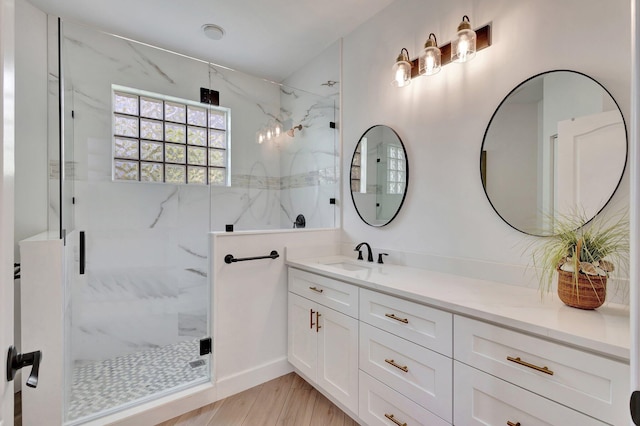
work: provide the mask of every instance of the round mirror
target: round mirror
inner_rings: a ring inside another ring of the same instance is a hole
[[[605,207],[620,183],[627,162],[627,136],[625,123],[619,107],[609,92],[594,79],[574,71],[560,70],[542,73],[526,80],[510,92],[494,112],[486,130],[481,150],[480,167],[482,183],[489,201],[500,217],[512,227],[527,234],[545,236],[553,234],[554,218],[577,212],[583,213],[590,220]]]
[[[350,181],[352,199],[357,212],[363,221],[372,226],[384,226],[393,220],[399,211],[404,201],[408,182],[408,165],[406,151],[401,140],[394,130],[384,125],[375,125],[368,129],[361,137],[354,152],[351,164]]]

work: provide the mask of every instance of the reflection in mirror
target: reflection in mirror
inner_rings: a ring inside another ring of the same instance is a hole
[[[351,193],[355,208],[363,221],[372,226],[384,226],[394,219],[401,207],[405,197],[408,181],[408,165],[406,151],[401,140],[394,130],[389,127],[381,125],[377,125],[368,129],[361,137],[356,147],[352,160],[350,177]]]
[[[486,194],[495,211],[512,227],[528,234],[543,236],[553,234],[554,218],[581,210],[589,220],[605,207],[618,186],[625,168],[627,156],[627,139],[625,123],[617,103],[606,89],[592,78],[578,72],[561,70],[543,73],[526,80],[510,92],[495,112],[485,132],[480,161],[481,177]]]

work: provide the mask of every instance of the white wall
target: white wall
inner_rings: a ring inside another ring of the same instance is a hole
[[[285,264],[285,249],[293,254],[320,255],[330,255],[339,253],[340,230],[296,230],[292,231],[274,231],[262,233],[227,233],[211,234],[211,271],[213,290],[214,372],[220,398],[244,390],[292,370],[287,361],[287,270]],[[268,259],[225,264],[224,255],[231,254],[237,258],[268,255],[273,250],[279,251],[280,257],[274,260]]]
[[[498,266],[526,265],[529,261],[526,237],[503,222],[492,209],[483,191],[478,166],[483,135],[493,111],[511,89],[530,76],[552,69],[571,69],[588,74],[603,84],[617,100],[625,116],[629,115],[630,50],[629,3],[625,0],[599,2],[536,0],[462,0],[454,2],[435,0],[398,0],[343,40],[343,146],[345,158],[349,158],[362,132],[374,124],[385,124],[394,128],[406,144],[411,172],[407,197],[400,213],[392,223],[382,228],[371,228],[360,221],[351,203],[344,203],[344,231],[345,247],[354,242],[366,240],[379,248],[408,252],[413,256],[432,255],[443,261],[433,261],[436,268],[464,273],[474,273],[458,268],[464,263],[479,261],[487,266],[485,278],[522,284],[522,273],[513,273],[507,279]],[[401,48],[406,47],[414,58],[430,32],[434,32],[441,44],[454,38],[456,27],[464,14],[469,15],[473,28],[492,22],[492,46],[479,52],[474,60],[465,65],[448,64],[436,76],[416,78],[409,87],[398,89],[391,86],[391,67]],[[626,176],[615,199],[623,204],[627,204],[628,180]],[[348,177],[348,164],[343,164],[343,171]],[[350,190],[345,179],[342,190]],[[396,254],[395,262],[403,260]]]

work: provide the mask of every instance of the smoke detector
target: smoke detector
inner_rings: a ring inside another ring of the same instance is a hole
[[[213,24],[206,24],[202,26],[202,31],[204,32],[205,36],[213,40],[218,40],[222,39],[225,33],[224,29],[217,25]]]

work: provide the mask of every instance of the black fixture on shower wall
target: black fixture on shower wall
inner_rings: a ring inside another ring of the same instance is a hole
[[[300,214],[299,214],[293,223],[293,228],[305,228],[306,226],[306,221],[304,215]]]
[[[212,105],[219,106],[219,92],[214,90],[201,87],[200,90],[200,102],[203,103]]]

